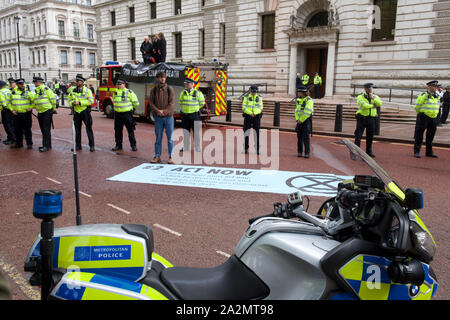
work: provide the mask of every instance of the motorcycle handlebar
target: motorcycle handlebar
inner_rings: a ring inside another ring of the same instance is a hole
[[[356,203],[357,203],[369,200],[374,200],[376,196],[377,195],[373,192],[361,192],[345,190],[340,196],[339,199],[340,203],[347,206],[353,206],[355,202]]]

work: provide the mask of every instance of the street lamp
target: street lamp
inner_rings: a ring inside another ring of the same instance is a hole
[[[19,23],[21,19],[19,16],[14,16],[14,20],[16,24],[17,43],[18,49],[19,67],[19,78],[22,78],[21,63],[21,57],[20,44],[19,27]]]

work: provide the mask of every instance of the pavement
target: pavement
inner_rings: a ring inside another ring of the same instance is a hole
[[[107,179],[150,161],[154,155],[154,126],[138,119],[136,134],[138,152],[132,152],[124,129],[124,150],[119,152],[110,151],[114,144],[113,120],[98,112],[92,112],[96,151],[89,152],[84,126],[82,130],[83,151],[77,152],[82,224],[110,223],[137,223],[149,225],[153,230],[155,242],[155,251],[177,266],[202,267],[214,267],[226,261],[248,226],[248,219],[273,212],[273,202],[286,202],[286,195],[270,193],[136,183],[111,181]],[[9,280],[14,300],[39,300],[39,289],[28,286],[23,267],[23,263],[30,246],[40,231],[40,222],[32,216],[33,195],[37,190],[54,189],[63,191],[64,213],[54,221],[57,228],[75,225],[75,198],[72,159],[72,140],[71,117],[68,109],[60,108],[54,118],[55,128],[52,132],[52,150],[43,154],[37,150],[42,138],[37,121],[33,118],[33,150],[11,149],[0,142],[0,270]],[[438,247],[435,258],[431,264],[438,278],[439,286],[435,299],[448,300],[450,296],[450,277],[448,273],[450,234],[448,229],[450,200],[448,193],[450,186],[450,148],[436,147],[437,159],[423,157],[419,159],[413,158],[411,144],[382,141],[376,141],[373,146],[377,161],[401,186],[422,188],[424,192],[424,208],[421,212],[422,219],[433,235]],[[312,139],[311,159],[297,158],[296,147],[297,138],[290,125],[291,118],[281,122],[287,129],[279,132],[279,170],[314,173],[330,173],[338,175],[371,174],[361,161],[350,161],[348,152],[337,137],[315,134]],[[250,157],[255,155],[251,147],[244,164],[211,164],[204,160],[199,165],[254,169],[264,168],[268,164],[250,163]],[[242,122],[242,115],[233,115],[234,123],[208,124],[203,133],[220,131],[225,135],[228,131]],[[326,198],[312,195],[309,212],[316,212]],[[164,137],[162,158],[167,164],[167,143]],[[213,142],[204,138],[203,146],[205,154]],[[351,130],[351,124],[344,125],[344,130]],[[6,137],[0,126],[0,138]],[[263,118],[264,123],[270,124],[272,120]],[[314,123],[316,132],[319,127],[318,120]],[[241,146],[236,146],[235,153],[239,153]],[[382,126],[382,133],[388,130]]]

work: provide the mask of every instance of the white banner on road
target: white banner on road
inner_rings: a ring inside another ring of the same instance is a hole
[[[354,178],[347,176],[339,176],[331,174],[268,170],[247,169],[218,167],[180,165],[152,164],[143,164],[106,180],[115,181],[141,183],[176,186],[245,191],[268,193],[286,194],[297,191],[301,191],[304,195],[323,196],[332,196],[336,194],[338,183],[343,180]]]

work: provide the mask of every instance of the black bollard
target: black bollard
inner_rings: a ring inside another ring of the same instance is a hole
[[[380,107],[376,107],[377,113],[377,117],[375,119],[375,126],[374,135],[380,135],[380,118],[381,116],[380,111]]]
[[[226,122],[231,122],[232,120],[232,113],[231,108],[232,104],[231,100],[227,100],[227,107]]]
[[[61,93],[61,101],[60,106],[64,106],[64,93]]]
[[[337,132],[342,132],[343,111],[343,105],[339,104],[338,104],[336,108],[335,126],[334,131]]]
[[[279,127],[280,125],[280,102],[276,101],[274,106],[274,115],[273,126],[275,127]]]

